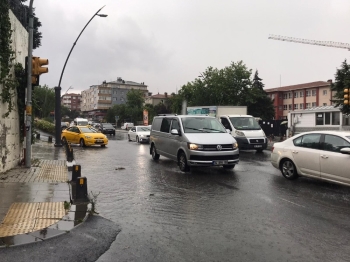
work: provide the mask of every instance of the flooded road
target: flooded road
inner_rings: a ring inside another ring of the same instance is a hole
[[[117,133],[116,137],[107,137],[111,140],[106,148],[95,147],[85,148],[73,146],[76,162],[82,166],[82,176],[87,177],[89,192],[97,196],[97,209],[100,214],[121,226],[122,230],[110,248],[98,261],[283,261],[350,261],[350,188],[305,178],[301,178],[295,181],[288,181],[269,163],[270,151],[258,154],[253,151],[240,152],[240,162],[234,170],[228,171],[221,168],[198,168],[189,173],[181,173],[176,163],[163,157],[156,162],[151,159],[148,144],[140,144],[126,141],[126,133]]]

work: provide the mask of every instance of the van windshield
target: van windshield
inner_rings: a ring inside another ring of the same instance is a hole
[[[222,125],[216,118],[202,117],[186,117],[181,119],[182,121],[183,128],[185,133],[226,133],[226,131]]]
[[[261,128],[257,121],[256,121],[254,117],[230,117],[230,119],[233,125],[236,130],[261,130]]]
[[[81,126],[87,126],[88,125],[88,121],[78,121],[78,125]]]

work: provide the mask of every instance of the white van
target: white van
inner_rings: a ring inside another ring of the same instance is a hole
[[[83,118],[75,118],[72,123],[73,125],[78,126],[87,126],[89,121],[87,119]]]
[[[191,166],[221,166],[225,169],[233,169],[239,161],[239,153],[238,146],[235,139],[227,132],[219,121],[214,117],[199,115],[168,115],[166,116],[157,116],[153,119],[150,136],[150,153],[154,160],[158,160],[161,155],[176,161],[181,171],[189,171]]]
[[[260,152],[267,148],[267,139],[265,134],[259,124],[253,116],[249,115],[222,115],[218,117],[225,128],[231,130],[231,135],[235,138],[238,143],[239,149],[254,149]]]

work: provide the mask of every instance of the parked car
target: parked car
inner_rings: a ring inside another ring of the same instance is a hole
[[[61,139],[63,144],[67,143],[78,144],[82,147],[96,145],[101,145],[99,146],[104,147],[108,144],[108,140],[106,136],[95,129],[91,127],[85,126],[72,126],[62,131],[61,135]]]
[[[135,126],[131,128],[128,133],[128,141],[135,141],[138,143],[147,143],[149,142],[150,132],[150,127],[148,126]]]
[[[116,136],[115,135],[115,131],[116,133],[114,126],[113,128],[112,124],[108,123],[101,123],[99,129],[103,134],[107,134]]]
[[[282,142],[275,143],[272,149],[271,158],[271,162],[274,167],[281,170],[282,175],[286,178],[290,180],[296,179],[300,175],[329,181],[343,184],[350,185],[350,132],[324,131],[315,131],[311,132],[306,132],[292,137]]]
[[[150,153],[154,160],[158,160],[161,155],[174,160],[178,163],[180,170],[184,172],[189,171],[191,166],[221,166],[226,169],[233,169],[239,161],[239,154],[238,145],[235,139],[231,136],[220,122],[215,117],[200,115],[172,115],[154,117],[152,124],[150,136]]]

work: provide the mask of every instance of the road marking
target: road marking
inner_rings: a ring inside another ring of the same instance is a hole
[[[298,204],[288,200],[282,198],[278,198],[280,199],[287,202],[301,207],[305,208],[305,206]]]

